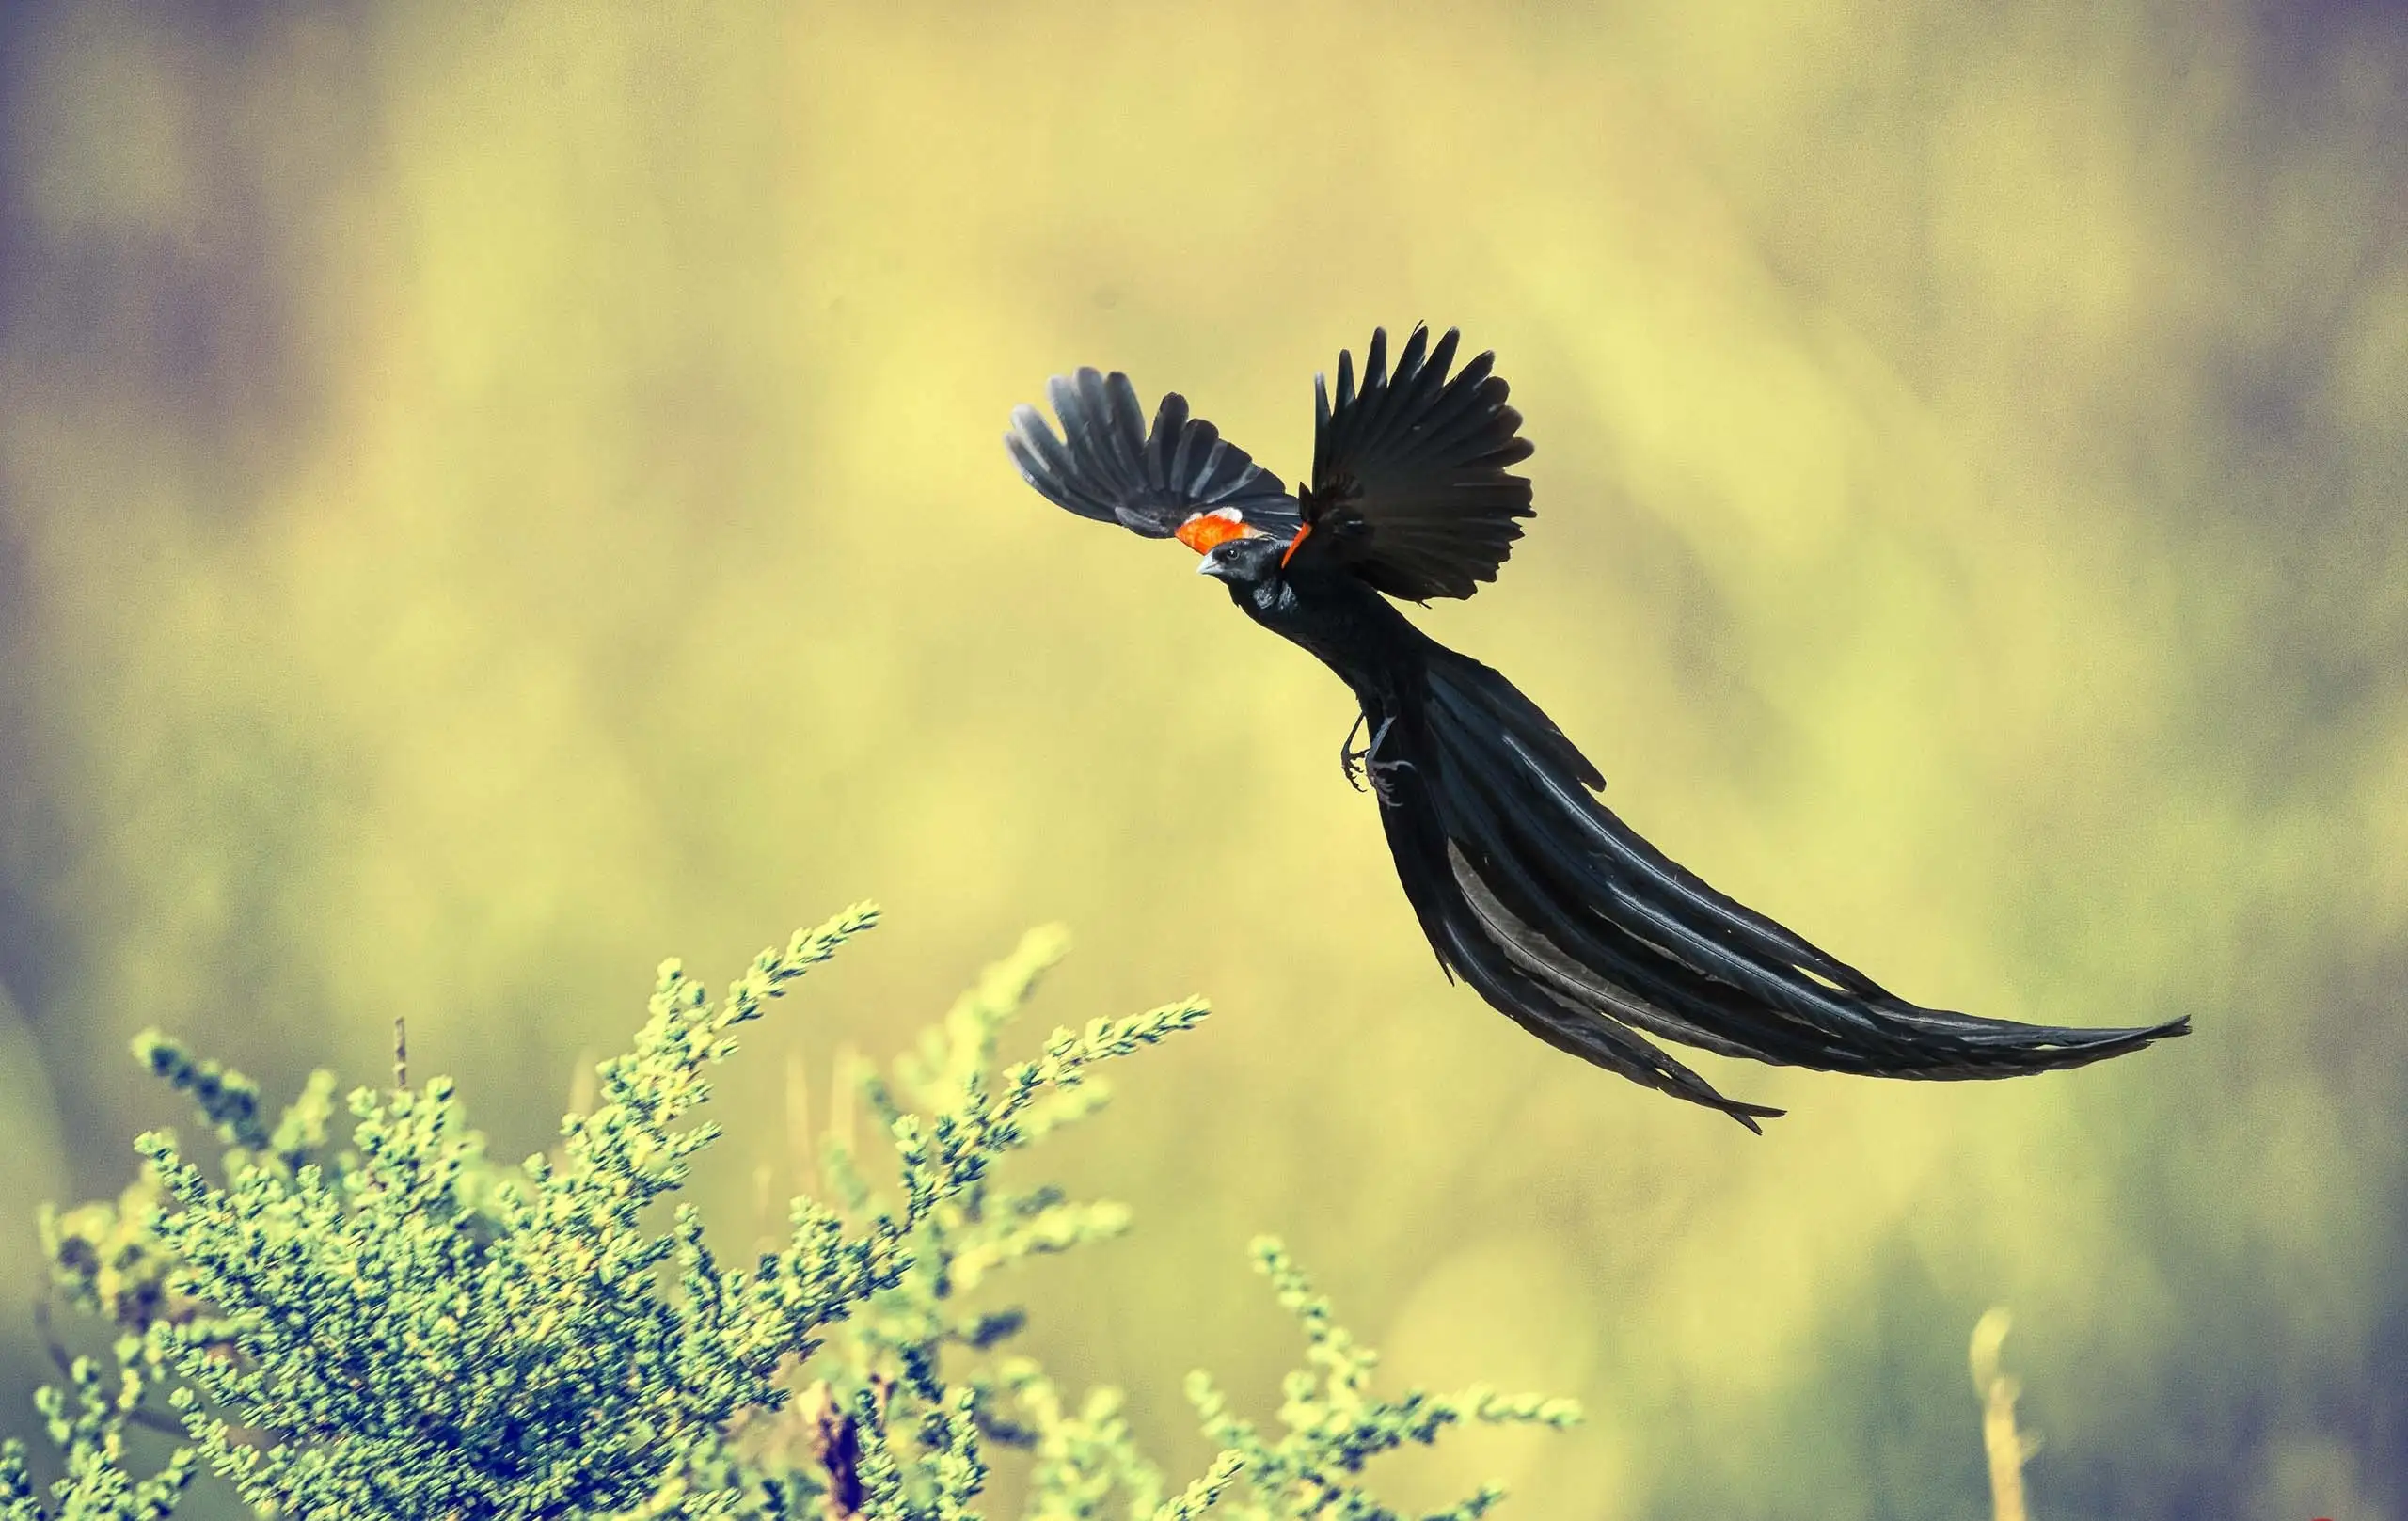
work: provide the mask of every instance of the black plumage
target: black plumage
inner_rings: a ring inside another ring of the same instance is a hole
[[[1315,555],[1337,552],[1366,582],[1391,595],[1422,602],[1434,596],[1468,597],[1481,581],[1492,580],[1521,531],[1518,520],[1533,516],[1529,481],[1507,472],[1533,451],[1518,435],[1520,414],[1505,403],[1508,383],[1492,373],[1493,355],[1481,354],[1450,381],[1448,373],[1458,341],[1451,330],[1429,352],[1426,328],[1417,327],[1401,353],[1393,376],[1386,372],[1385,330],[1376,330],[1367,352],[1363,389],[1355,391],[1350,353],[1341,351],[1335,405],[1321,377],[1316,377],[1316,441],[1311,483],[1303,495],[1299,513],[1320,539]]]
[[[1195,513],[1234,510],[1267,531],[1298,526],[1297,504],[1277,477],[1253,462],[1247,452],[1221,439],[1213,423],[1191,417],[1182,395],[1165,394],[1149,433],[1133,388],[1125,374],[1083,368],[1070,377],[1055,376],[1049,392],[1064,429],[1058,439],[1035,406],[1017,407],[1006,444],[1027,482],[1053,501],[1082,516],[1123,525],[1148,537],[1168,537]]]
[[[1127,379],[1088,371],[1053,384],[1067,447],[1026,407],[1006,440],[1032,485],[1075,513],[1190,541],[1247,615],[1321,658],[1354,692],[1370,742],[1343,759],[1369,773],[1404,893],[1442,965],[1530,1033],[1567,1053],[1756,1127],[1778,1111],[1725,1098],[1647,1036],[1772,1064],[1905,1079],[1989,1079],[2085,1065],[2188,1031],[2188,1020],[2109,1030],[2025,1024],[1921,1006],[1709,886],[1654,848],[1596,798],[1603,775],[1540,709],[1495,670],[1430,640],[1387,598],[1466,597],[1496,575],[1531,513],[1529,482],[1508,472],[1531,452],[1487,353],[1449,376],[1458,339],[1416,329],[1388,372],[1385,332],[1374,332],[1358,391],[1349,355],[1341,354],[1334,403],[1319,380],[1312,480],[1295,498],[1169,396],[1148,436]]]

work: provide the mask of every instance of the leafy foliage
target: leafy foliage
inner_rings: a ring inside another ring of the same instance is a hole
[[[165,1521],[186,1491],[196,1472],[197,1455],[190,1448],[178,1449],[159,1470],[136,1480],[124,1467],[126,1428],[150,1389],[161,1381],[154,1348],[129,1337],[119,1343],[119,1373],[113,1390],[99,1365],[89,1358],[73,1358],[68,1369],[72,1396],[46,1386],[36,1399],[49,1437],[64,1459],[65,1475],[51,1487],[55,1508],[46,1508],[37,1499],[21,1444],[11,1440],[0,1453],[0,1515],[7,1521],[41,1521],[52,1514],[71,1521]]]
[[[1463,1419],[1569,1424],[1569,1402],[1467,1392],[1381,1402],[1367,1393],[1372,1356],[1340,1329],[1276,1242],[1258,1242],[1257,1260],[1306,1332],[1308,1367],[1290,1377],[1279,1440],[1266,1440],[1198,1373],[1189,1390],[1222,1454],[1177,1497],[1133,1442],[1117,1390],[1069,1399],[1032,1359],[999,1354],[1025,1316],[974,1303],[974,1291],[1022,1260],[1119,1233],[1130,1218],[1121,1205],[1003,1186],[996,1165],[1105,1101],[1098,1066],[1194,1027],[1209,1011],[1199,999],[1052,1034],[1037,1056],[996,1069],[1002,1031],[1067,944],[1059,931],[1038,931],[981,978],[893,1069],[848,1074],[891,1153],[866,1168],[842,1124],[818,1148],[823,1194],[791,1200],[783,1240],[743,1267],[721,1262],[692,1207],[671,1200],[719,1131],[694,1117],[741,1027],[878,917],[862,904],[760,956],[718,1001],[667,961],[631,1052],[601,1065],[594,1103],[563,1118],[559,1151],[511,1166],[491,1162],[447,1081],[350,1093],[348,1145],[332,1138],[334,1080],[320,1072],[271,1128],[253,1085],[155,1035],[136,1041],[136,1056],[193,1101],[225,1149],[217,1181],[166,1132],[142,1136],[143,1173],[122,1196],[42,1220],[59,1294],[117,1331],[115,1385],[91,1359],[64,1359],[74,1392],[44,1391],[41,1409],[66,1470],[42,1499],[16,1443],[0,1459],[0,1521],[166,1517],[204,1463],[263,1515],[360,1518],[658,1516],[969,1521],[997,1450],[1027,1452],[1030,1518],[1195,1517],[1223,1500],[1241,1516],[1389,1521],[1356,1478],[1369,1458]],[[124,1434],[133,1422],[171,1423],[151,1396],[162,1390],[187,1442],[146,1478],[127,1473]],[[1475,1518],[1498,1497],[1491,1487],[1433,1519]]]
[[[1335,1323],[1328,1300],[1317,1294],[1278,1240],[1263,1237],[1252,1244],[1258,1266],[1271,1279],[1282,1306],[1297,1315],[1307,1337],[1307,1367],[1288,1375],[1280,1418],[1288,1432],[1275,1443],[1266,1441],[1250,1422],[1233,1415],[1207,1373],[1191,1373],[1186,1389],[1209,1435],[1222,1444],[1228,1471],[1255,1493],[1256,1500],[1237,1513],[1250,1521],[1308,1516],[1335,1521],[1396,1521],[1397,1515],[1354,1481],[1369,1459],[1409,1442],[1431,1443],[1447,1425],[1465,1420],[1568,1427],[1580,1419],[1576,1402],[1528,1395],[1503,1397],[1482,1385],[1443,1397],[1414,1389],[1397,1402],[1373,1400],[1367,1390],[1377,1355]],[[1490,1485],[1426,1521],[1476,1521],[1504,1497],[1502,1487]],[[1170,1514],[1183,1516],[1196,1512],[1174,1508]]]

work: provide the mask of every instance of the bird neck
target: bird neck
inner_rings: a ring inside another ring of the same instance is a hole
[[[1231,586],[1232,600],[1258,623],[1310,652],[1345,681],[1369,711],[1382,710],[1420,690],[1426,680],[1428,640],[1387,598],[1346,571],[1299,568],[1253,586]]]

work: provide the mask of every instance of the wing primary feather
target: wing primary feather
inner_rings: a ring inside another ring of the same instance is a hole
[[[1354,385],[1352,351],[1340,350],[1337,396],[1326,406],[1317,387],[1314,464],[1308,494],[1317,518],[1339,510],[1338,530],[1307,554],[1323,563],[1339,563],[1390,596],[1420,601],[1438,596],[1466,597],[1494,577],[1523,532],[1516,520],[1531,516],[1529,483],[1508,470],[1532,452],[1518,434],[1522,415],[1504,402],[1509,388],[1494,372],[1494,352],[1483,351],[1452,375],[1463,340],[1457,328],[1434,336],[1427,324],[1417,324],[1394,351],[1384,328],[1375,328],[1367,346],[1360,387]]]
[[[1144,478],[1143,463],[1144,448],[1148,436],[1142,406],[1132,383],[1125,373],[1114,372],[1107,377],[1106,386],[1115,425],[1113,434],[1116,443],[1128,448],[1132,456],[1129,462],[1138,469],[1140,479]]]
[[[1104,521],[1115,520],[1110,507],[1081,488],[1070,452],[1035,407],[1023,404],[1013,412],[1014,430],[1005,440],[1022,473],[1031,485],[1059,505],[1081,515]]]
[[[1419,435],[1420,454],[1438,455],[1483,433],[1519,426],[1520,417],[1517,411],[1505,418],[1501,411],[1511,388],[1503,379],[1468,366],[1462,376],[1434,403]]]
[[[1090,490],[1101,499],[1117,500],[1126,494],[1127,484],[1121,478],[1109,441],[1099,436],[1105,421],[1100,405],[1101,376],[1098,371],[1086,366],[1069,377],[1055,377],[1055,408],[1062,420],[1066,438]]]
[[[1446,356],[1451,354],[1452,330],[1441,341],[1437,351],[1430,350],[1427,325],[1418,325],[1407,342],[1406,363],[1401,361],[1390,385],[1397,394],[1383,420],[1390,425],[1404,421],[1408,431],[1401,445],[1418,435],[1423,424],[1422,415],[1433,398],[1444,388]]]
[[[1191,436],[1185,425],[1189,415],[1184,398],[1176,391],[1165,393],[1159,404],[1150,433],[1146,436],[1147,478],[1149,487],[1158,493],[1176,489]]]
[[[1428,336],[1426,325],[1416,325],[1399,353],[1393,369],[1376,400],[1368,397],[1363,429],[1367,437],[1397,442],[1388,438],[1401,418],[1406,417],[1418,392]]]
[[[1186,490],[1195,478],[1196,455],[1199,443],[1208,445],[1217,437],[1211,424],[1198,420],[1190,427],[1185,399],[1177,392],[1166,393],[1159,407],[1153,435],[1157,450],[1168,449],[1159,486],[1175,494]]]
[[[1430,454],[1430,434],[1444,419],[1438,409],[1448,402],[1450,384],[1448,372],[1460,336],[1450,328],[1416,370],[1408,394],[1401,395],[1392,409],[1392,416],[1405,420],[1404,432],[1392,444],[1400,459],[1420,460]],[[1424,330],[1417,329],[1417,341]]]
[[[1358,443],[1368,442],[1374,435],[1373,431],[1378,413],[1390,397],[1388,379],[1386,331],[1377,327],[1367,349],[1353,440]]]
[[[1234,507],[1250,523],[1267,532],[1290,533],[1301,523],[1295,501],[1279,479],[1219,436],[1212,422],[1193,415],[1184,397],[1174,391],[1162,397],[1149,428],[1133,387],[1125,373],[1084,367],[1048,381],[1047,393],[1060,423],[1060,437],[1036,406],[1016,407],[1005,443],[1019,470],[1035,489],[1065,509],[1096,520],[1116,521],[1146,537],[1167,537],[1201,507]]]
[[[1142,458],[1143,417],[1127,376],[1117,372],[1106,378],[1090,370],[1081,372],[1092,390],[1090,404],[1101,439],[1112,460],[1123,493],[1142,491],[1145,477]]]
[[[1231,448],[1224,441],[1215,439],[1207,454],[1203,467],[1199,472],[1195,495],[1202,502],[1216,502],[1224,497],[1234,493],[1246,483],[1246,471],[1242,467],[1229,467],[1228,480],[1222,479],[1225,467],[1233,467]]]

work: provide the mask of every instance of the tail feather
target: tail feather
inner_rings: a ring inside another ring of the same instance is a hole
[[[2187,1018],[2151,1026],[2104,1029],[2024,1024],[1913,1005],[1766,916],[1722,895],[1660,853],[1591,794],[1602,776],[1537,706],[1491,668],[1432,644],[1426,703],[1398,715],[1386,754],[1402,762],[1383,817],[1407,894],[1440,960],[1515,1021],[1559,1048],[1748,1123],[1774,1112],[1725,1099],[1639,1031],[1732,1056],[1849,1073],[1931,1080],[2000,1078],[2085,1065],[2188,1031]]]
[[[1782,1111],[1726,1098],[1690,1069],[1630,1028],[1644,1001],[1599,981],[1587,988],[1532,954],[1533,937],[1516,935],[1510,915],[1492,896],[1448,891],[1455,883],[1448,863],[1452,848],[1434,826],[1435,812],[1408,803],[1383,811],[1402,880],[1443,966],[1471,985],[1484,999],[1547,1044],[1655,1089],[1722,1112],[1759,1133],[1758,1118],[1778,1117]],[[1599,1000],[1612,1002],[1628,1022],[1599,1011]]]
[[[1587,794],[1603,786],[1603,778],[1534,705],[1498,673],[1466,658],[1455,657],[1467,669],[1433,681],[1442,724],[1468,756],[1486,751],[1490,769],[1535,805],[1543,828],[1569,820],[1590,851],[1592,867],[1654,897],[1688,927],[1715,935],[1749,951],[1801,965],[1833,986],[1873,996],[1886,991],[1861,971],[1822,951],[1776,922],[1721,894],[1668,858]],[[1563,765],[1567,751],[1576,765]]]

